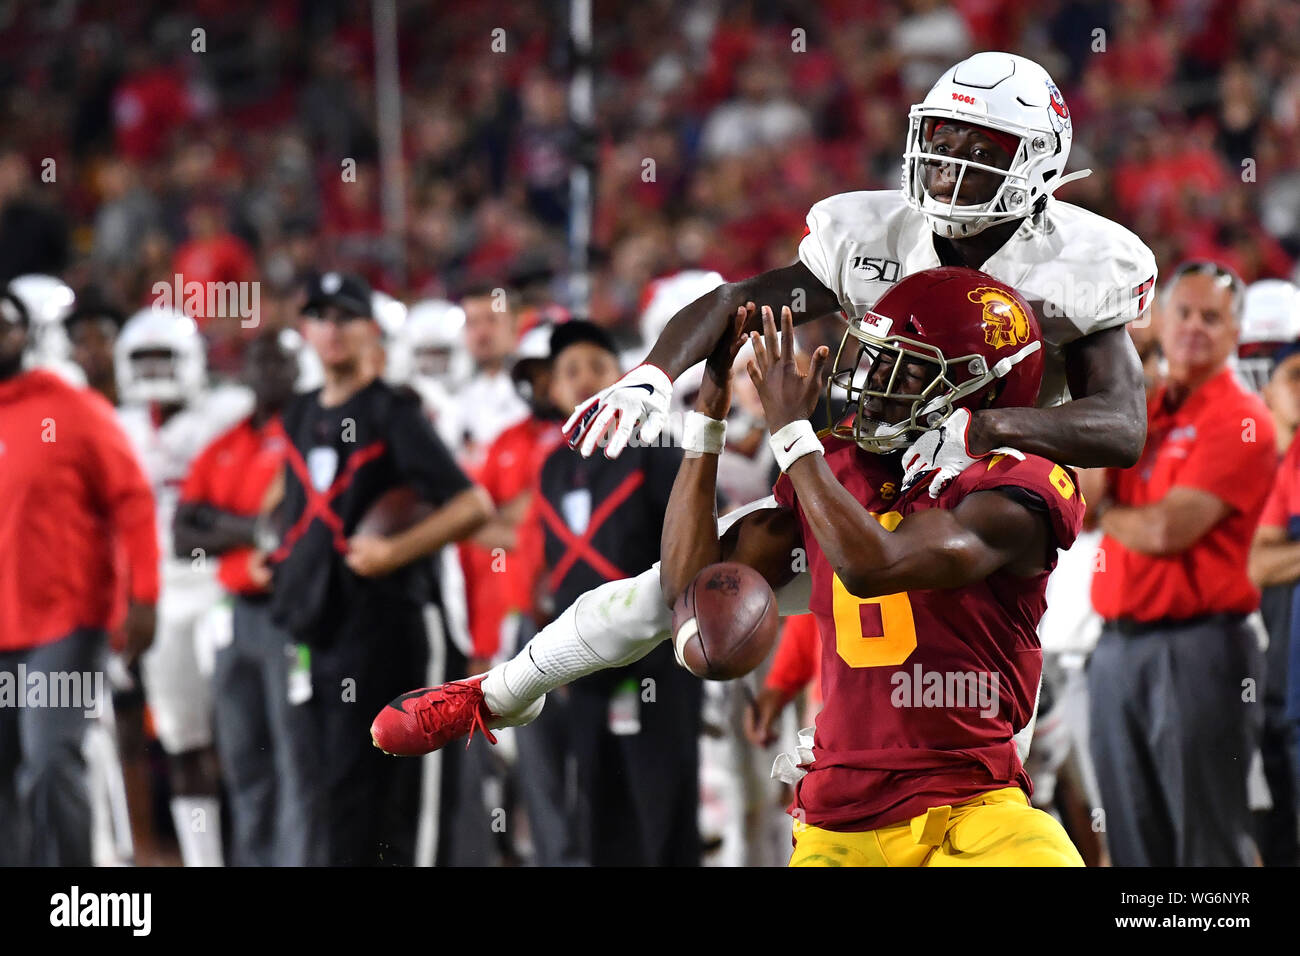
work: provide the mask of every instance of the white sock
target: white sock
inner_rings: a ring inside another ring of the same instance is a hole
[[[183,863],[187,867],[223,867],[220,805],[216,796],[176,796],[171,799],[170,805]]]
[[[491,669],[482,685],[487,706],[494,714],[509,715],[521,711],[550,691],[596,671],[626,665],[643,657],[667,636],[672,614],[663,602],[657,565],[636,577],[609,582],[583,594],[554,621],[545,627],[512,659]]]

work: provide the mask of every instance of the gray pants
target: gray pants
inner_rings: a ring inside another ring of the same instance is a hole
[[[1089,665],[1090,741],[1105,817],[1105,830],[1113,863],[1118,866],[1250,866],[1256,859],[1245,785],[1262,718],[1261,659],[1254,632],[1238,617],[1224,615],[1182,625],[1172,621],[1135,636],[1126,636],[1108,621]]]
[[[321,817],[322,786],[314,770],[320,766],[315,730],[308,707],[288,702],[289,670],[295,651],[287,634],[271,621],[268,604],[236,598],[233,606],[233,640],[217,652],[213,682],[216,742],[223,778],[228,792],[232,820],[231,863],[238,866],[294,866],[323,864],[317,851],[324,846]]]
[[[20,651],[0,652],[0,673],[27,706],[18,707],[16,698],[0,706],[0,865],[92,866],[91,813],[83,739],[93,717],[86,713],[97,705],[86,688],[86,677],[99,672],[98,688],[104,687],[102,666],[107,637],[101,629],[81,629],[55,642]],[[82,674],[80,699],[69,701],[52,693],[59,675]],[[36,680],[44,682],[48,693],[39,706],[29,706],[38,700],[27,693]],[[19,665],[23,665],[24,681],[18,682]]]

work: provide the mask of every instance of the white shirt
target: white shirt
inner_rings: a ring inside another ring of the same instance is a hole
[[[1018,231],[982,265],[981,270],[1018,290],[1036,311],[1044,339],[1044,373],[1039,405],[1056,404],[1067,399],[1063,349],[1071,342],[1102,329],[1122,325],[1138,317],[1153,299],[1156,264],[1152,252],[1137,236],[1120,225],[1079,207],[1051,198],[1043,215],[1025,220]],[[837,298],[850,318],[862,317],[901,277],[942,265],[934,246],[934,232],[925,216],[909,208],[900,190],[845,192],[815,203],[807,216],[808,233],[799,246],[799,259]]]
[[[457,424],[472,445],[471,456],[476,457],[486,453],[486,449],[504,430],[528,417],[530,413],[529,407],[519,395],[508,373],[501,371],[493,374],[477,373],[458,389],[455,395]]]
[[[205,561],[176,558],[173,553],[172,528],[182,485],[195,458],[220,435],[252,412],[254,401],[251,391],[243,387],[224,386],[203,393],[199,398],[175,413],[160,426],[154,424],[151,409],[145,405],[126,405],[118,409],[119,419],[136,452],[154,493],[160,558],[161,601],[208,600],[207,592],[216,586],[216,555]]]

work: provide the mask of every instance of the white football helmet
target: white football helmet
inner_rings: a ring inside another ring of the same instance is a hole
[[[1273,370],[1273,354],[1279,346],[1300,341],[1300,288],[1286,280],[1264,279],[1251,284],[1246,289],[1240,322],[1236,367],[1238,375],[1246,385],[1256,392],[1261,392],[1271,377]]]
[[[7,287],[23,303],[29,317],[29,345],[23,361],[26,366],[49,368],[81,385],[85,384],[84,375],[71,359],[71,345],[64,322],[75,305],[75,293],[67,284],[55,276],[42,274],[30,274],[13,278]]]
[[[408,311],[406,305],[392,296],[381,291],[374,290],[371,297],[372,316],[379,325],[383,338],[387,342],[392,340],[398,336],[407,319]]]
[[[938,80],[922,102],[911,107],[909,129],[904,156],[902,189],[910,207],[924,214],[937,234],[951,238],[970,237],[993,225],[1040,213],[1053,192],[1065,183],[1088,176],[1090,169],[1064,176],[1072,141],[1072,125],[1068,108],[1049,74],[1037,62],[1005,52],[982,52],[954,65]],[[955,167],[957,179],[951,200],[936,200],[926,191],[923,176],[925,165],[937,162],[929,143],[937,122],[950,121],[980,126],[1019,138],[1008,170],[964,159],[945,157],[940,162]],[[974,169],[1002,175],[1002,183],[988,202],[960,204],[962,183],[966,172]]]
[[[470,376],[472,364],[464,347],[465,313],[461,307],[448,301],[439,299],[427,299],[415,303],[409,310],[401,331],[390,347],[390,360],[406,368],[410,377],[436,380],[447,384],[462,381]]]
[[[147,307],[134,314],[124,326],[114,345],[115,374],[119,393],[124,403],[158,402],[168,404],[189,403],[201,394],[206,384],[206,356],[204,344],[193,319],[181,312],[165,308]],[[170,353],[153,355],[147,353]]]
[[[394,347],[402,334],[402,330],[407,320],[408,309],[404,303],[390,295],[375,289],[371,295],[371,315],[379,326],[384,356],[383,379],[393,385],[407,384],[410,377],[410,369],[400,349]]]

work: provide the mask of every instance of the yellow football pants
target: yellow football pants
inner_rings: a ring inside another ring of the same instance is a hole
[[[1023,791],[1016,786],[992,791],[957,805],[936,807],[905,822],[862,832],[835,832],[795,821],[793,829],[796,844],[789,866],[1084,866],[1081,857],[1058,822],[1048,814],[1031,807]]]

